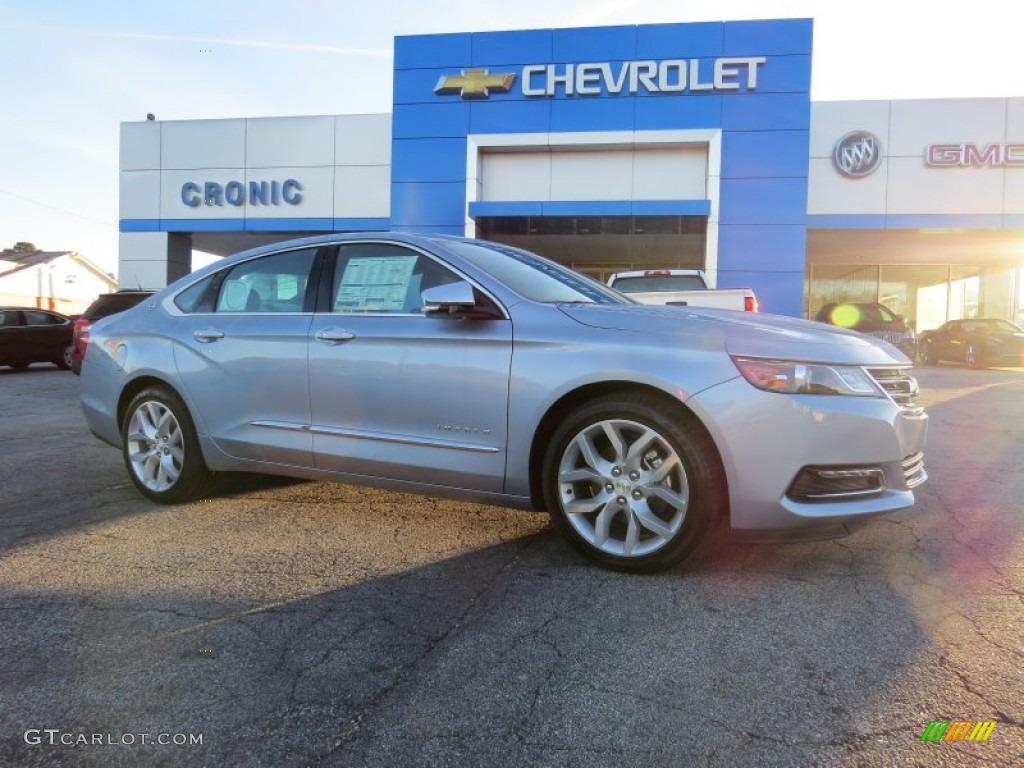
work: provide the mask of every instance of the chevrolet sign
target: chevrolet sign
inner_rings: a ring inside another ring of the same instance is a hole
[[[642,60],[612,63],[602,62],[556,65],[542,64],[524,66],[520,73],[521,93],[527,97],[556,96],[560,93],[569,96],[617,95],[624,92],[672,93],[693,92],[753,90],[757,88],[758,68],[766,63],[766,57],[723,57],[710,62],[697,59]],[[434,90],[438,94],[460,94],[464,99],[488,97],[490,92],[506,92],[511,90],[517,78],[516,72],[491,75],[487,69],[466,69],[459,75],[443,75]]]

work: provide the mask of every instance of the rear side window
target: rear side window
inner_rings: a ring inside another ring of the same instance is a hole
[[[308,248],[269,255],[240,263],[228,270],[219,288],[215,309],[219,313],[297,313],[303,311],[313,263],[317,252],[317,248]]]
[[[206,277],[175,296],[174,302],[184,313],[206,313],[213,312],[216,304],[218,289],[225,273],[221,271]]]
[[[152,294],[146,293],[117,293],[100,297],[94,304],[89,307],[83,315],[86,319],[95,320],[124,311],[140,303]]]

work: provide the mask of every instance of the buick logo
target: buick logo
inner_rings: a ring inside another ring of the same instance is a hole
[[[881,143],[876,136],[866,131],[856,131],[847,134],[837,141],[833,149],[832,158],[834,167],[840,174],[852,178],[859,178],[867,176],[874,172],[878,167],[882,158]]]

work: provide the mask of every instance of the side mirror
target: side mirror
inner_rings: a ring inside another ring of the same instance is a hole
[[[422,293],[424,314],[455,314],[461,311],[471,310],[476,306],[476,302],[472,285],[464,281],[459,281],[426,289]]]

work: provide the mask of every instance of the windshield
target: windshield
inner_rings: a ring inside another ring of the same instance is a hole
[[[487,241],[471,242],[460,240],[444,240],[439,243],[474,265],[487,272],[512,290],[527,299],[544,303],[634,304],[634,302],[600,283],[571,269],[529,252]]]
[[[643,276],[616,278],[613,287],[623,293],[658,292],[669,292],[699,290],[705,290],[706,286],[702,278],[698,275],[655,275],[651,276]]]

